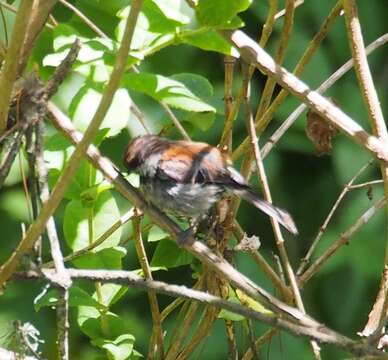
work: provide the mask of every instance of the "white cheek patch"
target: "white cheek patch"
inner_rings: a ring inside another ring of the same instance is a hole
[[[145,162],[145,163],[140,166],[139,167],[139,173],[143,176],[147,176],[151,177],[155,176],[159,162],[161,158],[161,154],[153,154],[149,156]]]

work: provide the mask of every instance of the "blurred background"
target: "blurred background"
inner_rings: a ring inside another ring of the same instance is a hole
[[[346,182],[370,159],[370,155],[342,135],[334,138],[332,154],[319,157],[305,134],[306,118],[305,112],[280,141],[264,162],[275,203],[290,211],[301,233],[298,237],[287,236],[287,246],[292,264],[296,269]],[[351,238],[349,244],[341,249],[304,288],[302,293],[307,312],[333,329],[352,337],[363,328],[376,295],[383,265],[386,242],[384,210],[381,210],[370,222]],[[191,46],[179,44],[159,51],[142,62],[140,70],[168,76],[180,73],[190,72],[206,77],[214,88],[213,105],[220,110],[213,122],[202,130],[188,122],[182,123],[194,140],[218,144],[223,128],[223,93],[224,69],[223,56],[215,52],[207,52]],[[12,320],[30,322],[40,331],[45,343],[42,347],[44,357],[51,358],[55,344],[55,311],[47,307],[35,313],[33,299],[43,290],[44,282],[9,282],[5,293],[0,298],[0,346],[6,346],[12,329]],[[28,224],[28,216],[19,167],[15,166],[0,193],[0,262],[4,262],[14,249],[21,236],[21,223]],[[312,88],[316,88],[351,57],[343,17],[339,17],[301,77]],[[330,1],[307,0],[295,11],[294,26],[284,65],[287,69],[292,70],[308,44],[336,2]],[[368,198],[366,188],[352,190],[342,202],[315,252],[314,259],[341,235],[365,211],[382,195],[382,185],[376,185]],[[113,308],[128,324],[136,338],[135,349],[146,355],[152,325],[146,293],[130,289],[127,293]],[[325,94],[333,98],[345,112],[371,132],[355,75],[351,70]],[[269,221],[248,204],[242,204],[237,217],[247,234],[260,236],[262,254],[271,264],[275,264],[276,249]],[[360,19],[366,45],[388,31],[387,15],[388,4],[386,0],[358,1]],[[128,2],[116,0],[106,2],[83,0],[71,2],[90,17],[108,35],[113,37],[119,20],[114,14]],[[299,339],[282,332],[263,348],[261,355],[269,359],[312,359],[312,354],[307,341]],[[388,53],[386,44],[368,56],[369,63],[384,113],[388,115]],[[123,149],[130,138],[141,133],[142,129],[135,118],[130,117],[127,129],[104,141],[100,146],[101,152],[121,167]],[[223,322],[217,319],[215,326],[199,351],[192,355],[193,359],[224,359],[227,355],[227,342]],[[75,310],[71,309],[70,347],[73,359],[105,358],[78,329]],[[169,121],[163,110],[157,102],[142,94],[130,90],[130,95],[146,116],[147,125],[156,133]],[[240,15],[246,24],[243,30],[257,39],[268,12],[268,2],[254,0],[249,10]],[[254,262],[246,254],[236,256],[236,268],[274,294],[275,290]],[[40,76],[48,77],[54,68],[41,66],[43,57],[52,51],[52,32],[47,28],[40,38],[30,65],[38,63]],[[171,283],[193,285],[192,268],[188,265],[154,273],[155,278]],[[262,145],[300,102],[291,95],[276,113],[274,119],[260,139]],[[90,29],[68,9],[58,3],[53,14],[56,20],[74,27],[81,35],[90,36]],[[252,83],[252,104],[256,108],[266,77],[256,70]],[[71,78],[55,97],[56,103],[64,109],[77,80]],[[235,122],[233,140],[234,148],[247,136],[242,112]],[[277,47],[283,19],[278,19],[266,48],[272,56]],[[124,269],[135,269],[139,267],[132,242],[128,242]],[[380,179],[379,168],[374,164],[359,177],[358,182]],[[346,354],[329,346],[323,346],[323,359],[342,359]],[[119,195],[114,194],[121,212],[126,212],[130,204]],[[237,61],[234,85],[236,95],[241,83],[240,65]],[[8,29],[12,28],[14,14],[4,10],[5,19]],[[55,215],[58,227],[62,230],[63,205]],[[250,342],[246,336],[241,334],[239,346],[245,349]],[[255,322],[255,333],[258,337],[267,328]],[[170,303],[171,298],[159,296],[161,309]],[[155,249],[155,243],[146,243],[150,259]],[[167,331],[176,325],[172,317],[167,324]],[[168,132],[169,137],[180,138],[173,129]],[[4,27],[0,25],[0,39],[4,40]],[[256,173],[251,182],[259,189]],[[243,324],[237,324],[238,333],[243,334]],[[130,226],[126,226],[123,238],[131,232]],[[64,242],[63,251],[69,253]]]

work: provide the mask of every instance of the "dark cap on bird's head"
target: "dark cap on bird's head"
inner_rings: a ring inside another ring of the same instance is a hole
[[[130,171],[135,169],[141,165],[147,157],[154,153],[160,152],[161,151],[168,147],[168,140],[160,138],[156,135],[145,135],[136,137],[130,142],[124,154],[124,164],[126,168]]]

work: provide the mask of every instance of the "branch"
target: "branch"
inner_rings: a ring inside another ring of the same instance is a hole
[[[28,23],[33,3],[33,0],[22,0],[15,19],[11,39],[0,74],[0,85],[1,89],[0,96],[0,135],[4,132],[7,126],[7,121],[9,108],[14,82],[16,81],[18,74],[18,60],[21,53],[23,42],[25,37]]]
[[[263,154],[263,158],[265,158],[275,145],[285,133],[299,117],[308,106],[306,104],[302,104],[294,110],[268,140],[262,149]],[[338,81],[341,77],[353,67],[354,63],[353,59],[351,59],[345,63],[337,70],[315,90],[322,94]],[[388,33],[378,38],[366,47],[366,51],[367,55],[371,54],[375,50],[388,42]],[[243,142],[237,150],[236,148],[234,159],[238,157],[239,149],[243,150],[244,144]]]
[[[68,273],[73,280],[78,279],[83,279],[107,283],[113,283],[128,286],[148,291],[153,290],[160,293],[175,297],[179,297],[225,309],[249,318],[289,332],[297,336],[304,336],[322,343],[329,343],[337,346],[356,355],[381,355],[382,353],[362,341],[357,342],[333,331],[321,324],[317,327],[311,327],[298,323],[294,323],[287,320],[274,314],[262,313],[237,303],[228,301],[214,295],[182,286],[168,284],[163,282],[145,279],[133,272],[127,271],[103,270],[89,270],[67,269]],[[14,273],[14,277],[18,279],[40,279],[43,275],[36,271]],[[53,270],[46,270],[46,272],[53,272]]]
[[[370,122],[374,133],[385,146],[388,147],[388,134],[382,111],[369,67],[364,47],[364,43],[361,30],[361,26],[358,17],[357,6],[354,0],[342,0],[345,12],[345,16],[348,39],[351,47],[352,55],[355,65],[355,70],[361,91],[362,96],[368,112]],[[381,304],[381,312],[379,317],[377,317],[377,307],[373,306],[374,316],[376,323],[376,334],[384,327],[386,320],[386,315],[388,307],[388,290],[387,286],[388,280],[388,272],[383,270],[383,278],[381,282],[382,289],[384,289],[384,300],[382,304],[379,295],[376,301]],[[384,188],[385,198],[388,199],[388,165],[381,163],[381,171],[384,184]],[[388,229],[386,225],[386,240],[385,261],[384,260],[385,269],[388,265]],[[386,217],[388,220],[388,204],[386,210]]]
[[[316,260],[314,262],[300,277],[299,280],[300,284],[302,285],[308,281],[333,254],[342,246],[348,243],[350,238],[378,212],[386,203],[384,196],[376,203],[359,217],[355,223],[341,235],[339,239],[335,242]]]
[[[299,98],[316,112],[329,121],[356,142],[372,153],[377,158],[384,161],[388,161],[388,148],[379,139],[365,131],[360,125],[325,98],[318,93],[312,90],[304,83],[285,69],[276,64],[269,54],[262,49],[257,43],[240,30],[232,32],[222,32],[223,35],[239,49],[241,57],[247,62],[257,67],[269,76],[273,77],[278,83]]]

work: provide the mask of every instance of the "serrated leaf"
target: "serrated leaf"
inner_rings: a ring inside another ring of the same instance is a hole
[[[233,20],[238,13],[243,11],[247,9],[253,1],[251,0],[207,0],[199,0],[196,7],[196,15],[198,20],[202,25],[214,27],[223,28],[228,27],[229,23]]]
[[[198,97],[187,87],[183,83],[161,75],[146,73],[140,73],[138,74],[125,74],[124,81],[125,85],[132,89],[146,94],[159,101],[162,101],[169,105],[183,110],[197,112],[215,112],[216,109],[203,100]]]
[[[193,256],[185,250],[181,248],[174,242],[170,240],[161,240],[156,248],[151,262],[151,266],[156,267],[160,266],[161,267],[171,268],[189,264],[193,261]]]
[[[74,251],[84,248],[94,241],[113,225],[120,217],[120,213],[115,200],[109,190],[99,194],[92,211],[84,206],[80,200],[71,200],[66,206],[64,218],[64,231],[65,239],[70,248]],[[107,248],[118,245],[121,235],[121,229],[118,229],[101,244],[94,249],[94,252]],[[93,217],[93,239],[89,239],[88,217],[92,215]]]

